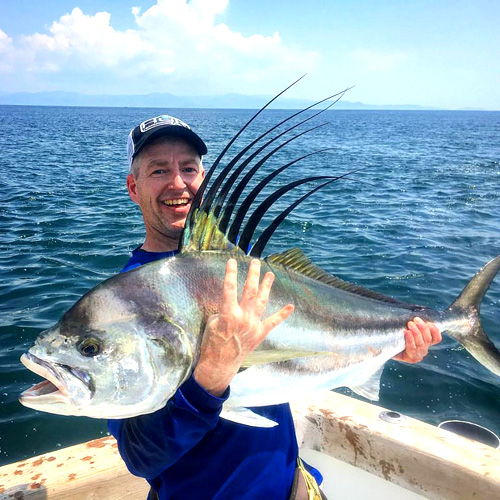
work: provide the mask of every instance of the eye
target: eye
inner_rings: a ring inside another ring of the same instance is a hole
[[[99,340],[95,338],[91,337],[87,337],[81,341],[78,347],[79,352],[84,356],[89,357],[93,357],[101,352],[101,345]]]

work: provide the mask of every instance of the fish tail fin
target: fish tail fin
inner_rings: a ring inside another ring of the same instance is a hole
[[[461,328],[447,330],[447,333],[461,343],[469,353],[481,363],[485,367],[498,376],[500,376],[500,352],[491,341],[483,330],[480,319],[480,306],[486,292],[499,271],[500,271],[500,256],[497,256],[482,268],[471,280],[458,297],[448,309],[448,312],[459,315],[464,317],[467,325]]]

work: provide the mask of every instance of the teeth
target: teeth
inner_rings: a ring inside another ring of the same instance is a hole
[[[167,200],[163,202],[165,205],[169,206],[180,205],[184,205],[188,204],[189,200],[187,199],[177,199],[173,200]]]

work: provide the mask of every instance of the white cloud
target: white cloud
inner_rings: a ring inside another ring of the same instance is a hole
[[[246,36],[217,21],[217,17],[227,9],[228,0],[158,0],[157,4],[142,13],[138,8],[132,9],[135,28],[120,32],[113,28],[110,13],[100,11],[94,15],[86,15],[78,8],[54,21],[46,34],[37,33],[19,38],[14,42],[0,30],[0,71],[44,77],[54,89],[104,93],[109,92],[129,93],[170,92],[178,94],[201,93],[205,94],[232,91],[237,87],[239,92],[256,93],[255,81],[290,81],[303,72],[312,70],[319,61],[319,54],[288,47],[277,32],[273,34],[255,34]]]
[[[14,54],[14,50],[12,40],[4,31],[0,29],[0,74],[5,73],[9,73],[14,70],[13,62],[16,60],[13,58]]]
[[[405,53],[400,51],[388,52],[380,52],[364,49],[360,49],[352,52],[352,57],[356,65],[365,71],[372,72],[381,72],[390,71],[398,67],[410,57]]]
[[[45,63],[59,64],[62,71],[64,63],[82,65],[91,68],[104,66],[109,67],[117,66],[131,59],[144,49],[138,33],[132,30],[128,30],[124,32],[115,31],[110,24],[110,14],[106,12],[99,12],[92,16],[86,15],[78,8],[74,8],[70,14],[63,15],[58,21],[54,21],[49,29],[50,35],[36,33],[30,36],[21,37],[21,43],[25,51],[33,55],[35,61],[39,60]],[[39,68],[31,66],[30,71],[43,70],[43,66]]]
[[[6,52],[11,49],[12,45],[12,40],[4,31],[0,29],[0,53],[5,52]]]

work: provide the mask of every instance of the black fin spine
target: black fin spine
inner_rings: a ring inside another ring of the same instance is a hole
[[[258,224],[271,205],[282,196],[292,189],[302,184],[327,178],[334,180],[338,177],[331,178],[331,176],[316,176],[294,181],[282,187],[265,199],[252,214],[248,220],[236,244],[246,253],[248,253],[248,248],[252,237]]]
[[[214,162],[211,169],[207,172],[201,185],[193,199],[190,210],[186,219],[186,225],[181,236],[179,250],[181,251],[186,238],[188,240],[194,223],[195,215],[200,207],[206,187],[216,168],[230,147],[243,132],[267,107],[284,93],[306,76],[304,74],[294,82],[279,93],[269,101],[256,113],[246,123],[233,137],[223,149]]]
[[[309,132],[327,124],[321,124],[321,125],[314,127],[294,136],[277,147],[261,159],[244,177],[238,184],[231,194],[229,200],[224,207],[224,220],[223,226],[220,231],[225,232],[228,220],[232,214],[233,210],[243,191],[247,184],[264,163],[274,154],[292,141]]]
[[[303,196],[286,209],[278,216],[274,220],[260,235],[252,247],[250,254],[255,257],[260,257],[267,243],[279,225],[288,214],[299,204],[318,190],[335,181],[343,179],[367,167],[363,167],[346,173],[340,176],[335,177],[310,191]]]
[[[261,255],[266,245],[273,234],[280,224],[288,215],[294,209],[301,203],[310,196],[320,189],[337,180],[340,180],[338,176],[314,188],[297,200],[279,215],[273,221],[261,234],[252,247],[249,253],[245,252],[252,257],[260,258]]]
[[[342,98],[349,88],[318,101],[286,118],[266,131],[249,144],[234,157],[217,177],[204,198],[200,205],[200,210],[209,211],[215,196],[220,186],[234,166],[241,158],[244,154],[263,138],[282,125],[308,110],[334,97],[338,98],[325,108],[318,111],[318,112],[280,134],[266,143],[265,147],[287,132],[322,113],[331,107]],[[209,171],[213,172],[218,163],[221,156],[226,151],[226,147]],[[238,137],[234,136],[233,142]],[[268,106],[272,101],[265,105]],[[248,123],[245,127],[251,122]]]
[[[263,149],[283,135],[329,108],[325,108],[307,119],[291,127],[277,136],[271,139],[253,155],[252,155],[239,166],[224,185],[220,193],[213,199],[222,182],[234,165],[233,162],[224,168],[223,172],[221,172],[207,194],[208,201],[205,206],[205,199],[199,209],[199,213],[204,212],[210,220],[216,219],[215,224],[205,226],[198,235],[198,239],[204,242],[201,247],[209,246],[212,237],[216,234],[220,237],[220,232],[225,233],[226,227],[222,230],[220,227],[219,213],[225,200],[227,193],[249,161]],[[236,189],[233,198],[235,204],[244,188],[250,179],[259,168],[274,154],[279,150],[292,141],[305,134],[328,124],[323,123],[300,133],[287,140],[265,156],[239,184],[240,190]],[[214,227],[217,227],[218,232],[214,233]],[[226,207],[231,207],[231,204],[226,204]],[[232,207],[228,213],[232,214]],[[222,192],[226,189],[226,193]]]
[[[335,148],[325,148],[323,149],[309,153],[290,162],[277,169],[259,182],[245,198],[239,208],[227,234],[227,238],[231,241],[235,241],[245,217],[251,205],[259,193],[260,193],[267,183],[287,168],[308,157]],[[224,209],[229,211],[228,220],[235,205],[231,205],[231,199]],[[220,229],[223,233],[226,229],[227,221],[221,221],[220,225]],[[242,186],[241,189],[242,191],[245,186]],[[224,213],[224,217],[226,217],[226,213]]]
[[[280,134],[268,140],[265,144],[261,146],[242,162],[240,166],[234,171],[229,180],[225,183],[220,192],[215,200],[214,207],[212,211],[217,217],[229,191],[234,184],[241,173],[256,156],[271,144],[287,133],[317,116],[331,107],[334,103],[316,113],[310,117],[280,133]],[[278,148],[279,149],[293,140],[304,134],[302,133],[293,137],[291,140],[286,141],[283,145]],[[327,124],[325,123],[310,129],[303,133],[309,132]],[[233,201],[233,207],[240,195],[237,195]],[[250,145],[252,146],[264,136],[261,136]],[[231,162],[233,167],[235,165]],[[270,156],[269,154],[266,159]]]

